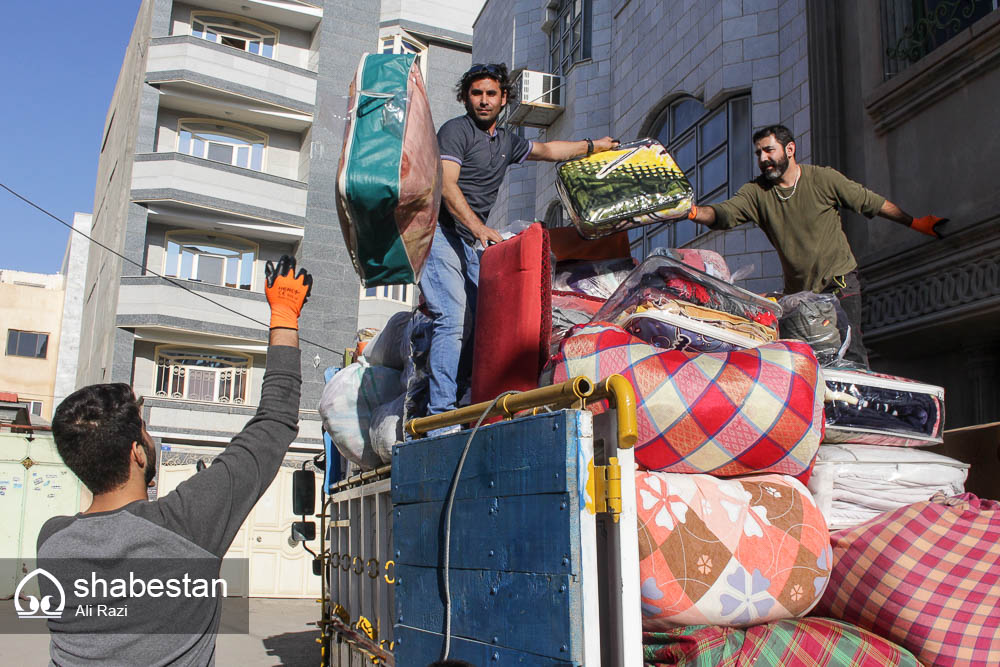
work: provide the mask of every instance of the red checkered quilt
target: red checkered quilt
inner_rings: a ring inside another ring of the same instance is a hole
[[[913,652],[921,662],[930,665],[1000,665],[1000,502],[980,499],[971,494],[947,497],[939,493],[929,501],[913,504],[888,513],[852,529],[833,533],[834,567],[829,586],[814,613],[839,618],[884,636]]]
[[[656,348],[610,324],[593,323],[573,328],[543,376],[543,384],[561,382],[581,374],[597,380],[619,372],[630,381],[636,391],[639,438],[636,448],[636,460],[645,469],[684,473],[706,473],[724,477],[766,472],[793,475],[806,482],[823,434],[823,383],[819,378],[819,367],[811,348],[804,342],[779,341],[750,349],[716,353],[700,353]],[[601,411],[602,404],[595,404],[591,409]]]
[[[665,632],[643,633],[644,664],[648,666],[695,667],[919,667],[920,663],[908,651],[867,631],[836,620],[820,618],[805,618],[758,625],[745,629],[701,625],[678,628]]]

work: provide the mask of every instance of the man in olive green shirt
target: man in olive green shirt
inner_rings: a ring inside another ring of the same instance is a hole
[[[848,317],[852,330],[851,343],[845,357],[868,366],[867,353],[861,339],[861,299],[856,260],[841,226],[839,208],[847,208],[871,218],[878,215],[934,237],[942,238],[936,227],[948,220],[932,216],[914,218],[883,197],[850,180],[834,169],[796,163],[794,139],[789,130],[779,124],[760,129],[752,136],[761,176],[741,187],[734,197],[719,204],[691,207],[690,219],[714,229],[728,229],[751,221],[760,226],[778,253],[783,269],[786,294],[802,291],[836,294]]]

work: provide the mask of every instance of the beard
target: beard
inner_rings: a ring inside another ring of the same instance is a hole
[[[769,160],[760,164],[760,168],[762,173],[766,179],[772,182],[779,182],[790,165],[787,157],[783,155],[775,160]]]

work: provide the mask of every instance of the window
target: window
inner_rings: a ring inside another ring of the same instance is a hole
[[[11,329],[8,332],[6,356],[16,356],[45,359],[47,356],[48,333],[44,333],[30,332]]]
[[[715,203],[730,197],[744,184],[751,179],[752,161],[749,95],[731,99],[714,109],[707,109],[696,99],[688,97],[676,101],[666,107],[653,123],[650,134],[664,145],[688,178],[695,192],[695,201],[699,204]],[[688,219],[655,227],[639,227],[629,231],[634,256],[642,260],[655,247],[681,247],[708,230]]]
[[[194,350],[170,346],[156,348],[156,374],[154,390],[156,396],[168,398],[210,402],[242,404],[246,402],[251,361],[249,356],[237,354]]]
[[[244,126],[232,123],[207,119],[181,119],[179,123],[177,152],[258,171],[263,171],[265,149],[267,142],[267,135]]]
[[[186,230],[167,233],[165,259],[163,272],[165,276],[250,291],[253,287],[254,269],[257,245],[235,237]]]
[[[193,13],[191,19],[191,34],[196,37],[254,54],[273,59],[278,32],[275,28],[263,23],[235,15],[208,13]]]
[[[42,401],[30,401],[30,411],[31,415],[36,416],[42,416]]]
[[[406,33],[402,34],[388,35],[380,38],[379,52],[383,54],[410,54],[416,56],[417,63],[421,70],[421,74],[425,80],[427,75],[426,66],[427,46]]]
[[[968,27],[991,12],[998,9],[998,0],[881,0],[884,78],[888,79],[919,60]]]
[[[556,11],[556,19],[549,31],[550,73],[564,76],[574,63],[591,58],[591,0],[561,0]]]
[[[361,298],[374,299],[372,298],[385,299],[395,301],[409,305],[412,305],[414,294],[413,285],[406,284],[404,285],[396,285],[361,288]]]
[[[546,210],[544,221],[544,227],[547,229],[552,229],[569,226],[571,222],[565,214],[562,204],[558,201],[551,202]]]

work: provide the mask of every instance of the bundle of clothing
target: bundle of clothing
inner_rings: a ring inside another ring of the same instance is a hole
[[[325,431],[338,451],[349,463],[348,476],[353,470],[368,471],[390,462],[392,446],[403,439],[406,402],[411,393],[419,395],[421,384],[426,395],[426,370],[416,367],[422,357],[413,355],[411,336],[414,326],[422,326],[424,316],[418,312],[402,311],[391,316],[385,327],[378,331],[366,346],[362,356],[335,374],[326,384],[320,400],[319,409]]]

